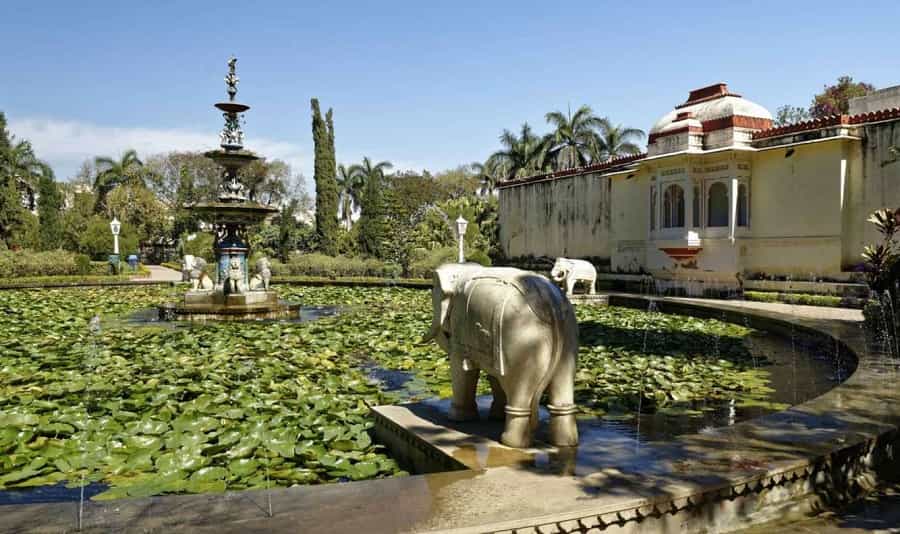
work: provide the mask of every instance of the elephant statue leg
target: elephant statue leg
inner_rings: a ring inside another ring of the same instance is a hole
[[[478,419],[478,412],[475,397],[479,372],[478,367],[468,370],[463,369],[463,357],[451,354],[450,359],[452,389],[453,395],[448,417],[452,421],[460,422]]]
[[[505,413],[504,409],[507,403],[506,395],[499,381],[495,377],[488,375],[488,379],[491,387],[493,399],[489,417],[495,420],[505,420]]]
[[[577,408],[574,403],[574,387],[575,357],[563,357],[558,364],[548,388],[549,401],[547,405],[547,409],[550,415],[549,434],[551,444],[558,447],[572,447],[578,445],[578,433],[575,416],[577,412]]]
[[[525,448],[530,446],[533,428],[531,403],[533,392],[531,388],[513,386],[508,393],[507,403],[504,409],[505,413],[505,425],[500,442],[507,446],[517,448]]]
[[[574,288],[576,284],[576,281],[574,277],[570,277],[567,281],[567,295],[571,296],[574,295]]]
[[[594,295],[596,292],[596,280],[592,280],[590,283],[589,289],[589,293],[590,295]]]

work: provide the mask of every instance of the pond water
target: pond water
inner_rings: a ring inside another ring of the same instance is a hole
[[[62,475],[78,467],[52,461],[60,456],[82,463],[81,442],[89,448],[91,479],[104,481],[85,487],[85,498],[108,489],[106,498],[179,492],[194,493],[394,476],[401,467],[370,440],[368,406],[450,396],[447,356],[436,345],[418,342],[431,323],[429,293],[399,288],[322,288],[285,288],[285,298],[306,304],[295,321],[250,321],[225,324],[159,323],[154,305],[173,297],[161,288],[137,288],[8,292],[0,295],[0,331],[9,335],[0,337],[0,450],[0,472],[8,489],[0,492],[0,504],[79,500],[78,479]],[[783,338],[720,322],[630,309],[584,306],[577,309],[582,337],[578,403],[591,413],[580,420],[583,444],[578,454],[589,456],[620,443],[626,452],[643,443],[721,427],[799,403],[830,389],[850,373],[831,347],[812,344],[798,336]],[[636,403],[636,387],[647,371],[664,381],[654,388],[640,386],[651,397],[684,395],[719,401]],[[157,488],[159,468],[177,460],[185,464],[183,478]],[[269,479],[263,462],[247,455],[248,450],[260,458],[278,453],[276,479]],[[113,475],[121,463],[140,476],[126,481]],[[127,451],[109,456],[108,443],[122,443]],[[104,313],[102,328],[92,331],[93,316]]]

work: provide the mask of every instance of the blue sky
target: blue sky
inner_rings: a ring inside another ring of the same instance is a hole
[[[294,1],[220,2],[46,2],[35,0],[6,9],[0,21],[0,109],[7,114],[14,134],[33,141],[40,156],[50,161],[61,180],[72,176],[85,158],[98,154],[116,155],[131,145],[143,154],[174,149],[198,149],[213,146],[222,120],[211,104],[225,98],[223,79],[229,54],[239,56],[240,100],[253,106],[246,118],[246,147],[288,161],[311,179],[312,159],[309,100],[313,95],[335,110],[337,156],[340,162],[354,162],[365,156],[393,161],[400,168],[440,170],[484,158],[496,149],[499,132],[527,121],[543,131],[545,112],[585,103],[615,121],[646,130],[660,116],[685,99],[690,89],[720,81],[772,110],[784,103],[807,106],[812,94],[844,73],[882,87],[900,84],[900,2],[549,2],[298,2]]]

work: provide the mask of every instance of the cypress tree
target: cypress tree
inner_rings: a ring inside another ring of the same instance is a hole
[[[39,231],[41,248],[45,250],[53,250],[59,248],[62,242],[63,230],[61,223],[62,198],[52,171],[49,167],[44,166],[40,175],[38,187],[39,196],[38,201]]]
[[[314,176],[316,191],[316,231],[319,250],[324,254],[335,255],[337,251],[337,243],[338,223],[337,219],[338,207],[338,188],[336,180],[336,172],[333,121],[332,110],[329,108],[324,121],[321,114],[318,100],[314,98],[311,100],[312,114],[312,127],[314,143]]]
[[[0,110],[0,153],[11,147],[11,143],[10,135],[7,129],[7,122],[4,113]]]

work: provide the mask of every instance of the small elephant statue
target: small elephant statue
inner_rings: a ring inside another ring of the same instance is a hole
[[[538,403],[546,389],[549,395],[550,442],[559,447],[576,446],[578,442],[574,398],[574,382],[578,345],[578,327],[573,308],[557,287],[544,276],[518,269],[498,267],[488,268],[473,264],[444,264],[435,271],[432,293],[434,323],[425,339],[433,339],[449,354],[453,396],[449,416],[451,420],[462,421],[478,418],[475,396],[480,371],[486,371],[493,395],[490,417],[506,421],[501,441],[504,445],[521,448],[530,446],[538,422]]]
[[[586,282],[588,285],[588,294],[595,295],[597,274],[596,269],[590,262],[584,260],[561,258],[557,258],[551,271],[551,277],[555,282],[560,283],[564,282],[567,296],[574,296],[574,288],[577,282]]]
[[[225,284],[227,289],[226,293],[237,294],[243,293],[244,287],[244,273],[241,264],[241,260],[234,256],[230,261],[226,271]]]
[[[186,256],[185,262],[189,267],[188,276],[191,283],[191,290],[196,291],[201,290],[205,291],[212,290],[214,286],[212,281],[206,272],[207,264],[202,257]],[[191,262],[187,264],[189,257]]]
[[[271,264],[267,257],[261,257],[256,263],[256,272],[250,280],[250,289],[268,291],[271,278]]]

